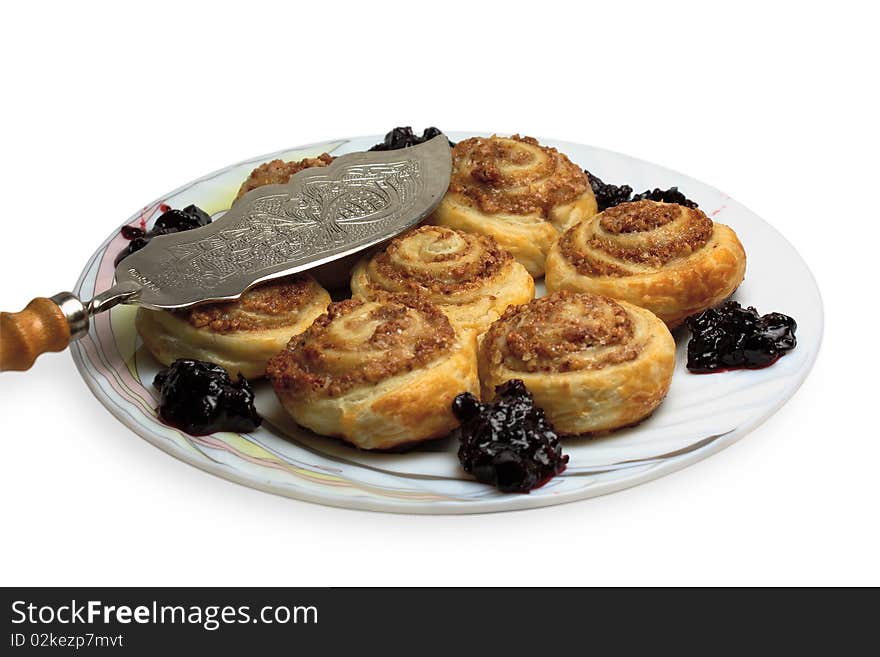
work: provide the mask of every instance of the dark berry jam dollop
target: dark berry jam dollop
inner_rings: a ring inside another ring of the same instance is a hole
[[[597,201],[599,211],[603,211],[608,208],[627,202],[630,198],[632,194],[632,187],[627,185],[617,186],[603,181],[585,169],[585,172],[588,177],[592,190]]]
[[[123,226],[120,232],[125,239],[130,240],[128,245],[118,254],[115,260],[115,265],[129,255],[145,247],[152,238],[160,235],[176,233],[201,227],[211,223],[211,216],[193,204],[181,209],[168,209],[158,218],[150,232],[135,226]]]
[[[632,197],[631,201],[649,200],[668,203],[673,203],[692,208],[698,208],[697,204],[689,199],[674,186],[666,190],[662,190],[658,188],[637,194]]]
[[[204,226],[211,223],[211,217],[201,209],[194,205],[189,205],[181,210],[175,209],[170,209],[163,213],[155,222],[152,232],[155,235],[181,232]]]
[[[563,454],[557,435],[541,409],[535,406],[532,397],[521,380],[511,380],[497,387],[495,402],[483,404],[471,393],[460,394],[454,399],[452,411],[462,424],[452,435],[460,440],[458,456],[464,470],[480,481],[492,485],[505,492],[529,492],[565,469],[569,457]]]
[[[781,313],[770,313],[760,316],[754,307],[743,308],[736,301],[728,301],[723,304],[688,318],[685,323],[692,333],[687,350],[688,354],[687,367],[691,372],[700,373],[722,372],[733,369],[758,369],[772,365],[782,356],[796,346],[796,323],[794,319]]]
[[[384,151],[395,150],[421,144],[443,133],[437,127],[430,127],[425,129],[421,136],[416,135],[410,126],[404,127],[397,127],[386,134],[383,142],[375,145],[368,150],[373,151]],[[455,146],[450,140],[450,147]]]
[[[232,381],[225,369],[213,363],[198,360],[180,359],[173,362],[169,368],[161,371],[156,375],[153,384],[160,392],[159,417],[168,424],[193,435],[202,435],[218,431],[248,432],[257,428],[262,422],[254,406],[254,394],[248,382],[240,374],[237,381]]]
[[[624,203],[645,200],[679,204],[691,208],[697,208],[698,204],[689,199],[675,187],[664,190],[657,188],[633,195],[633,188],[627,184],[619,186],[604,182],[589,171],[585,170],[597,201],[599,211]]]

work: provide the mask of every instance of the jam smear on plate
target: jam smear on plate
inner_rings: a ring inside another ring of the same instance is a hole
[[[771,365],[797,345],[795,335],[797,324],[793,318],[777,312],[760,315],[754,307],[743,308],[738,302],[729,300],[721,305],[688,318],[685,323],[692,333],[687,349],[687,369],[695,373],[711,373],[737,369],[760,369]]]
[[[496,388],[496,401],[482,404],[472,393],[463,393],[454,398],[452,410],[462,425],[451,434],[460,441],[458,456],[464,470],[482,482],[493,485],[502,491],[528,493],[564,470],[569,459],[568,455],[563,455],[558,436],[540,408],[535,406],[533,399],[522,381],[517,379],[506,382]]]
[[[114,263],[116,265],[127,256],[145,247],[153,237],[185,231],[204,226],[212,222],[210,215],[194,205],[190,205],[182,209],[172,209],[163,204],[161,207],[164,211],[156,221],[153,228],[148,231],[141,227],[126,225],[120,229],[121,235],[130,242],[117,256]]]
[[[254,394],[248,382],[240,374],[237,381],[232,381],[225,369],[213,363],[188,359],[178,359],[168,368],[159,372],[154,379],[153,386],[160,390],[159,417],[166,423],[193,435],[203,435],[218,431],[250,432],[257,428],[262,421],[254,406]]]

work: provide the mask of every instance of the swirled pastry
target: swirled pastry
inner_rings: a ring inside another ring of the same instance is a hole
[[[443,436],[458,424],[451,411],[452,401],[459,392],[478,390],[476,367],[476,337],[473,331],[457,332],[444,313],[431,303],[417,297],[402,295],[385,295],[374,300],[355,298],[331,304],[306,332],[291,340],[286,349],[269,361],[267,373],[282,404],[297,423],[321,435],[337,437],[365,449],[386,449]]]
[[[661,320],[645,309],[597,295],[562,291],[509,309],[487,330],[479,350],[479,371],[483,400],[491,399],[496,386],[513,379],[522,379],[559,433],[579,435],[602,432],[634,424],[648,416],[661,402],[668,390],[674,367],[675,345],[670,332]]]
[[[324,167],[331,163],[335,158],[327,153],[323,153],[316,158],[305,158],[301,160],[288,162],[278,159],[267,162],[255,168],[241,186],[235,200],[240,198],[250,191],[262,186],[272,184],[286,184],[293,175],[307,168],[316,167]]]
[[[744,279],[747,256],[734,231],[725,225],[715,223],[698,209],[675,204],[643,200],[612,207],[566,231],[551,251],[547,260],[546,284],[548,291],[567,290],[590,292],[624,300],[649,309],[674,328],[688,316],[716,305],[730,295]]]
[[[585,172],[556,149],[542,146],[533,138],[516,135],[510,137],[472,138],[459,142],[452,150],[453,168],[449,190],[429,221],[437,224],[472,232],[491,235],[536,277],[543,275],[546,255],[561,231],[597,212],[597,204]]]
[[[439,306],[456,325],[482,333],[510,305],[525,303],[534,297],[534,281],[522,265],[515,261],[510,253],[500,248],[491,236],[468,233],[440,226],[425,225],[395,238],[385,248],[368,258],[361,260],[352,271],[351,287],[353,295],[372,298],[383,291],[416,294]]]
[[[180,357],[209,361],[221,366],[234,376],[239,372],[248,379],[264,376],[267,361],[287,344],[291,337],[304,331],[326,308],[330,301],[328,292],[308,275],[295,275],[250,288],[237,301],[208,304],[182,311],[161,311],[139,308],[136,317],[136,327],[146,346],[156,359],[167,366]]]

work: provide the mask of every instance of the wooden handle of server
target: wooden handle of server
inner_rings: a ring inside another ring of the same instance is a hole
[[[60,306],[48,298],[39,297],[32,300],[22,311],[15,313],[0,312],[0,371],[24,371],[29,369],[40,354],[61,351],[69,345],[71,338],[70,324]]]

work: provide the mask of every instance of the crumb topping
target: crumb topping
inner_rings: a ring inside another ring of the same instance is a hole
[[[641,352],[641,346],[633,342],[634,326],[627,310],[612,299],[592,294],[561,291],[519,306],[509,307],[498,321],[492,324],[481,345],[482,354],[492,363],[504,364],[509,370],[527,372],[564,372],[597,369],[634,359]]]
[[[608,209],[601,213],[599,224],[607,232],[613,234],[644,232],[666,225],[678,216],[680,206],[649,201],[641,201],[632,203],[626,203]]]
[[[455,332],[446,316],[434,305],[415,296],[386,294],[376,300],[350,299],[330,304],[325,314],[318,318],[306,332],[293,338],[285,349],[268,362],[267,373],[276,389],[289,389],[304,392],[318,392],[334,398],[362,385],[374,385],[394,376],[414,370],[427,364],[450,351],[455,341]]]
[[[478,289],[505,270],[513,261],[512,255],[500,247],[491,236],[469,233],[440,226],[424,225],[392,240],[385,249],[376,254],[366,268],[371,287],[387,290],[429,295],[433,298],[450,296],[463,291]]]
[[[206,328],[211,331],[221,333],[279,328],[295,322],[300,311],[314,300],[321,291],[319,284],[309,276],[302,274],[280,279],[254,287],[247,291],[236,301],[207,304],[175,313],[196,328]]]
[[[542,146],[533,138],[514,135],[508,138],[493,136],[489,138],[475,137],[460,142],[452,149],[453,169],[449,191],[463,196],[487,214],[505,213],[524,215],[537,213],[546,219],[553,208],[570,203],[591,189],[586,174],[555,148]]]
[[[563,256],[582,274],[596,276],[625,276],[636,272],[625,265],[632,264],[658,269],[676,259],[686,257],[705,246],[712,236],[714,224],[701,210],[673,204],[644,200],[615,206],[569,229],[560,239],[559,245]]]
[[[579,224],[566,231],[559,239],[559,246],[562,256],[581,274],[587,276],[626,276],[631,273],[629,269],[620,266],[591,252],[589,248],[585,248],[582,233],[586,230],[584,224]]]
[[[305,158],[301,160],[287,162],[277,159],[262,164],[253,170],[249,176],[243,183],[237,195],[236,200],[240,198],[250,191],[259,187],[271,184],[286,184],[293,175],[305,169],[313,167],[323,167],[329,165],[335,158],[327,153],[323,153],[316,158]]]

